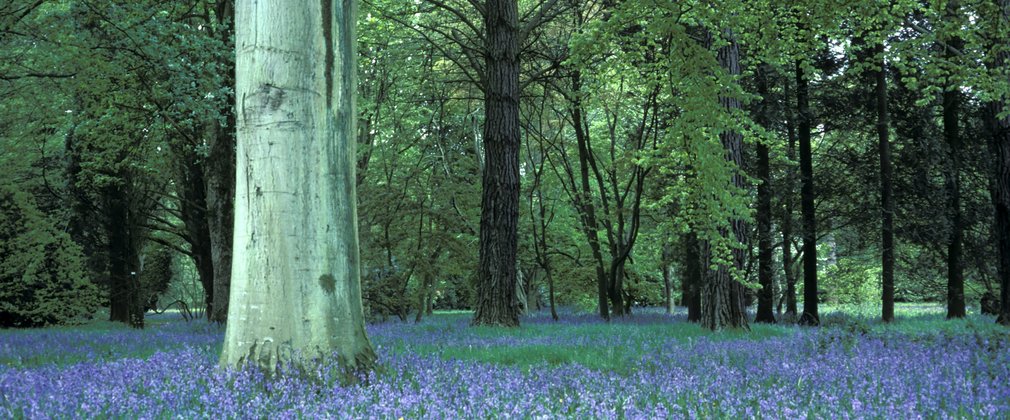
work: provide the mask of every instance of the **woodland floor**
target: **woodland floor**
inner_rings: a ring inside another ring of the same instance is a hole
[[[111,323],[33,330],[0,330],[0,418],[100,417],[153,418],[478,418],[496,417],[655,418],[675,417],[848,418],[1005,418],[1010,416],[1010,330],[996,326],[991,317],[972,315],[963,320],[944,321],[942,308],[934,305],[901,305],[896,323],[885,325],[875,321],[875,308],[827,308],[821,328],[803,328],[790,325],[752,325],[752,331],[711,333],[685,321],[684,314],[666,315],[651,309],[607,324],[588,314],[563,313],[559,323],[542,312],[525,317],[521,329],[469,328],[469,313],[440,313],[419,323],[388,322],[369,325],[368,332],[381,358],[381,369],[359,385],[341,386],[334,366],[268,379],[255,370],[231,371],[215,367],[224,329],[201,321],[187,323],[172,315],[150,316],[146,330],[134,330]]]

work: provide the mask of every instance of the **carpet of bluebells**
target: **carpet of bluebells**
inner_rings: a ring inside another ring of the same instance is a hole
[[[539,314],[526,317],[520,330],[467,327],[467,315],[438,315],[419,324],[391,322],[370,325],[368,331],[383,365],[357,385],[341,386],[337,366],[322,365],[313,370],[267,378],[257,370],[219,370],[216,360],[223,335],[222,329],[206,323],[154,318],[143,332],[112,326],[0,331],[0,418],[103,417],[150,418],[550,418],[665,418],[669,417],[796,418],[1007,418],[1010,414],[1010,334],[983,316],[944,324],[939,314],[899,322],[913,327],[898,328],[843,314],[827,315],[824,328],[803,328],[791,326],[756,327],[753,333],[705,333],[679,316],[648,312],[605,325],[589,315],[564,314],[561,323]]]

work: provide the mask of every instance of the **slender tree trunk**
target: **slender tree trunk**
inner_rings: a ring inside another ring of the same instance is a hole
[[[484,5],[485,51],[485,114],[483,142],[485,153],[482,193],[476,309],[473,325],[495,325],[515,327],[519,325],[519,304],[516,300],[516,284],[517,228],[519,209],[519,150],[520,134],[519,111],[519,21],[517,0],[488,0]]]
[[[209,235],[213,268],[212,309],[207,315],[209,321],[223,323],[227,320],[232,268],[232,248],[234,221],[235,173],[235,134],[236,120],[233,106],[234,98],[229,94],[227,105],[220,111],[225,120],[225,126],[220,126],[216,121],[212,122],[209,135],[209,154],[206,160],[205,176],[205,188]],[[234,23],[234,4],[232,0],[219,0],[215,10],[221,32],[216,35],[228,45],[232,44]],[[233,57],[224,58],[225,75],[224,82],[226,86],[234,86],[235,76],[235,63]]]
[[[682,278],[682,290],[684,302],[688,310],[688,321],[693,322],[700,322],[701,314],[701,287],[703,279],[702,274],[703,270],[700,243],[695,232],[689,232],[685,240],[685,274]]]
[[[771,202],[772,195],[769,150],[768,145],[762,141],[757,144],[758,165],[757,170],[760,183],[757,190],[757,216],[759,273],[759,282],[761,288],[758,294],[758,305],[755,322],[776,323],[773,308],[774,301],[772,256],[773,252],[771,226],[772,211]],[[767,84],[767,76],[768,66],[763,64],[759,66],[757,77],[759,94],[762,98],[757,115],[758,123],[767,129],[771,130],[769,117],[770,95]]]
[[[422,283],[418,291],[418,306],[415,318],[415,323],[418,323],[422,321],[422,317],[430,308],[430,301],[429,297],[431,292],[430,288],[433,281],[433,275],[430,270],[425,270],[422,276]]]
[[[672,314],[674,306],[673,295],[673,284],[672,280],[673,276],[673,272],[674,248],[672,243],[666,242],[663,247],[662,262],[663,288],[663,293],[664,309],[666,314]]]
[[[944,138],[948,148],[948,156],[945,174],[945,187],[947,195],[947,210],[949,229],[947,248],[947,318],[963,318],[966,314],[964,291],[963,255],[963,220],[962,216],[960,183],[961,143],[959,126],[960,106],[960,87],[955,85],[947,85],[942,95],[942,114]],[[959,13],[959,5],[955,0],[947,3],[947,16],[954,20]],[[946,42],[958,50],[962,49],[964,42],[956,37],[952,37]],[[956,53],[947,48],[944,55],[946,60],[956,60]]]
[[[732,249],[732,268],[720,263],[716,270],[707,269],[701,295],[701,326],[711,330],[720,330],[726,328],[738,328],[749,329],[744,302],[744,287],[734,277],[734,272],[738,275],[743,272],[745,254],[743,249]],[[746,186],[742,175],[743,161],[743,137],[741,133],[733,131],[724,131],[719,135],[726,152],[726,159],[732,163],[733,169],[732,181],[736,189],[743,190]],[[718,49],[718,59],[721,66],[731,75],[740,75],[740,57],[739,46],[730,30],[725,30],[730,43]],[[730,229],[723,235],[733,235],[733,240],[742,244],[746,243],[744,222],[740,219],[732,219]],[[731,111],[738,110],[742,107],[739,99],[734,97],[719,97],[723,107]],[[710,261],[712,253],[709,242],[705,241],[702,246],[703,261]]]
[[[814,326],[819,324],[818,301],[816,231],[815,206],[815,194],[812,162],[811,133],[812,117],[809,107],[808,84],[801,62],[797,62],[796,67],[797,99],[797,111],[799,119],[799,147],[801,179],[801,204],[803,236],[804,297],[803,313],[800,320],[801,324]]]
[[[580,168],[580,181],[581,191],[577,192],[580,210],[583,221],[583,231],[587,237],[596,267],[598,302],[598,308],[601,319],[610,320],[609,300],[608,302],[609,279],[604,264],[598,233],[599,229],[595,207],[592,200],[592,190],[590,184],[590,154],[588,145],[589,139],[584,122],[584,118],[581,100],[580,101],[581,79],[580,72],[574,71],[572,75],[573,93],[576,99],[572,105],[571,110],[578,149]]]
[[[882,234],[881,245],[882,285],[882,322],[890,322],[894,320],[894,294],[895,290],[894,279],[894,237],[893,218],[894,214],[893,173],[889,137],[888,97],[883,43],[877,43],[873,51],[877,63],[880,67],[879,71],[874,71],[876,106],[878,145],[880,163],[881,225]]]
[[[209,222],[210,218],[206,210],[206,202],[205,179],[203,167],[198,161],[195,151],[185,151],[179,158],[183,161],[179,166],[179,172],[184,181],[178,184],[181,198],[180,209],[181,216],[189,241],[189,250],[196,268],[199,279],[204,291],[204,297],[205,313],[209,315],[213,312],[214,292],[214,278],[213,249],[211,241]]]
[[[995,213],[994,228],[996,232],[998,256],[998,272],[1000,284],[1000,308],[996,322],[1010,327],[1010,115],[1000,118],[1000,114],[1009,110],[1010,103],[1005,96],[1002,101],[996,101],[989,104],[990,124],[993,136],[992,141],[996,162],[993,178],[993,201],[995,205]],[[1005,71],[1004,83],[1010,84],[1010,53],[1005,48],[996,54],[990,65],[995,69]],[[1000,13],[996,20],[1005,28],[1010,27],[1010,0],[996,0]],[[1005,45],[1007,40],[997,38],[993,45]]]
[[[783,271],[786,282],[785,298],[786,306],[786,314],[794,316],[798,313],[796,294],[796,280],[792,250],[793,232],[792,228],[795,188],[795,167],[790,163],[796,160],[796,132],[793,108],[787,105],[786,119],[787,131],[787,157],[790,162],[786,171],[784,191],[784,212],[782,220],[782,237],[783,241],[782,252]],[[785,83],[785,97],[789,100],[792,96],[788,79]]]
[[[345,379],[354,380],[350,372],[370,369],[377,358],[365,333],[361,296],[355,188],[355,22],[355,2],[331,0],[313,2],[239,0],[236,9],[238,144],[233,282],[221,364],[227,366],[251,364],[272,372],[280,362],[302,364],[334,356],[346,373]]]

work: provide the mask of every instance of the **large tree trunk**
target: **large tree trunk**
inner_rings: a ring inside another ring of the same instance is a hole
[[[743,272],[745,254],[743,249],[732,249],[732,269],[721,263],[715,270],[707,269],[701,294],[701,326],[715,331],[727,328],[749,328],[744,303],[744,287],[733,276]],[[743,162],[743,137],[741,133],[733,131],[724,131],[719,135],[726,152],[726,159],[732,163],[733,170],[732,181],[735,188],[741,190],[746,187],[742,172]],[[733,37],[732,32],[728,30],[724,32],[730,40],[729,44],[720,48],[718,52],[718,62],[731,75],[740,75],[739,46]],[[733,235],[733,240],[741,244],[746,243],[744,222],[740,219],[732,219],[729,230],[722,233],[726,235]],[[723,107],[730,111],[740,110],[741,106],[739,99],[734,97],[719,97]],[[703,261],[711,261],[712,253],[710,245],[706,240],[702,246]]]
[[[475,317],[471,323],[478,325],[518,326],[520,308],[516,298],[516,283],[517,231],[519,199],[519,150],[520,134],[519,111],[519,21],[517,0],[488,0],[484,5],[485,43],[485,115],[483,139],[485,159],[482,187],[481,216],[479,242],[479,260]]]
[[[966,314],[964,291],[963,255],[963,221],[961,207],[960,174],[961,152],[961,142],[959,128],[960,100],[960,86],[947,84],[942,95],[942,116],[944,137],[948,150],[947,166],[944,174],[947,199],[948,232],[947,255],[947,318],[963,318]],[[959,5],[955,0],[947,4],[947,16],[954,20],[959,12]],[[961,50],[964,43],[958,37],[952,37],[946,41],[951,47]],[[957,53],[946,47],[944,57],[948,60],[954,60]]]
[[[335,353],[342,368],[348,372],[369,369],[377,358],[365,333],[361,296],[355,189],[355,9],[353,1],[325,0],[321,2],[238,0],[236,18],[238,140],[234,254],[231,297],[221,365],[253,364],[272,372],[279,362],[301,364],[329,358]]]
[[[757,144],[758,165],[757,170],[760,183],[757,190],[757,217],[759,270],[758,275],[761,288],[758,294],[758,305],[755,322],[776,323],[773,308],[774,301],[772,256],[773,252],[771,225],[772,212],[771,207],[771,199],[772,195],[769,150],[768,145],[762,141]],[[762,98],[757,115],[757,122],[767,129],[771,130],[769,93],[767,82],[768,65],[761,65],[758,70],[757,78],[759,94]]]
[[[993,183],[993,201],[995,205],[995,227],[997,239],[998,261],[998,273],[1001,285],[1000,308],[996,322],[1010,327],[1010,115],[999,118],[1000,113],[1008,111],[1009,102],[1005,96],[1002,101],[997,101],[990,104],[990,123],[993,135],[992,139],[996,162]],[[1004,49],[996,54],[991,62],[994,69],[1000,69],[1005,72],[1010,72],[1010,52]],[[996,0],[1001,13],[997,20],[1004,27],[1010,27],[1010,0]],[[994,45],[1004,45],[1008,40],[996,38]],[[1010,85],[1010,76],[1002,81]]]
[[[886,66],[883,43],[877,43],[873,51],[880,69],[874,72],[876,85],[875,89],[878,143],[880,165],[881,225],[882,303],[882,322],[890,322],[894,320],[894,294],[895,290],[894,279],[894,234],[893,221],[894,211],[893,174],[889,138],[888,97],[887,93]]]
[[[102,189],[103,205],[105,212],[105,228],[107,240],[107,249],[109,260],[110,298],[110,321],[121,322],[136,328],[144,328],[144,307],[140,297],[139,276],[140,266],[131,226],[129,200],[122,186],[109,186]]]
[[[235,99],[229,95],[227,106],[220,110],[225,119],[226,126],[222,127],[212,121],[209,136],[209,152],[205,173],[206,184],[205,189],[211,256],[213,262],[212,309],[207,315],[209,321],[223,323],[227,319],[232,267],[232,246],[234,221],[235,173],[235,134],[236,120],[233,105]],[[233,36],[233,0],[220,0],[216,5],[215,13],[222,31],[216,35],[230,46]],[[226,86],[234,86],[235,61],[230,56],[224,64],[227,70],[224,79]]]
[[[815,204],[815,193],[813,175],[811,140],[812,117],[809,108],[808,81],[805,75],[801,62],[797,62],[796,66],[797,100],[797,109],[799,120],[799,151],[801,178],[801,204],[803,239],[804,295],[803,313],[800,320],[801,325],[819,325],[818,301],[816,231]]]

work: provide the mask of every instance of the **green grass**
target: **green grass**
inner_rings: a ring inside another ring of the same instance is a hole
[[[688,323],[636,324],[625,323],[557,324],[531,324],[518,328],[482,327],[471,327],[461,331],[437,321],[417,327],[422,331],[447,337],[446,343],[414,345],[401,343],[412,351],[423,354],[435,354],[446,359],[467,360],[517,366],[527,368],[539,365],[551,365],[578,364],[594,370],[622,372],[631,369],[642,355],[663,350],[666,344],[688,342],[702,338],[718,341],[729,340],[758,340],[787,335],[794,331],[791,327],[779,325],[754,324],[750,331],[730,330],[713,333]],[[457,339],[462,339],[467,337],[485,340],[494,339],[515,342],[508,345],[478,346],[456,343]]]

